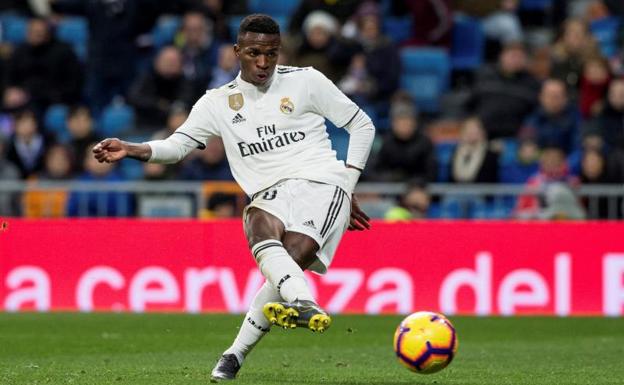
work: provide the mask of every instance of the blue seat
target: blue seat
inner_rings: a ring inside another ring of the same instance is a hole
[[[450,179],[449,171],[450,173],[450,164],[452,160],[452,156],[456,146],[456,142],[448,141],[450,142],[440,142],[435,144],[435,151],[438,168],[437,181],[440,182],[448,182]]]
[[[553,4],[553,0],[521,0],[520,5],[520,9],[524,10],[533,11],[543,11],[552,8]]]
[[[618,35],[622,21],[617,17],[609,17],[591,22],[590,29],[592,34],[600,46],[601,52],[605,57],[610,58],[617,54],[618,48]]]
[[[501,154],[499,158],[499,164],[502,166],[506,166],[516,162],[518,147],[519,149],[519,143],[517,139],[511,138],[502,139],[503,148]]]
[[[167,15],[165,16],[161,16],[157,21],[151,32],[153,44],[156,49],[160,48],[169,44],[173,43],[175,36],[181,25],[181,21],[180,17],[176,16]]]
[[[484,56],[485,36],[481,25],[479,21],[473,18],[465,16],[460,16],[455,18],[454,22],[452,35],[451,60],[451,65],[454,70],[473,70],[482,65]]]
[[[384,34],[388,36],[391,40],[398,44],[410,38],[412,34],[413,30],[413,21],[412,17],[408,16],[400,17],[395,17],[389,16],[383,18],[382,30]]]
[[[448,53],[445,50],[436,48],[411,48],[403,48],[400,53],[402,66],[403,70],[401,78],[401,87],[411,95],[420,109],[425,112],[432,113],[437,113],[440,109],[440,99],[442,95],[449,88],[450,74],[450,61]]]
[[[239,28],[241,22],[245,16],[243,15],[233,15],[228,18],[227,25],[228,23],[228,28],[232,42],[235,42],[236,40]]]
[[[2,29],[2,40],[15,45],[23,43],[26,39],[28,23],[28,20],[25,18],[20,16],[9,14],[11,15],[4,15],[1,17]]]
[[[131,106],[124,104],[112,104],[105,107],[99,120],[98,128],[98,132],[101,136],[106,137],[116,136],[124,132],[133,128],[135,115],[134,110]]]
[[[61,41],[70,44],[79,58],[84,61],[86,59],[87,51],[87,44],[89,36],[88,23],[85,17],[69,17],[61,20],[56,29],[56,37]]]
[[[328,120],[326,120],[327,131],[329,135],[332,144],[332,148],[337,154],[337,158],[346,162],[350,135],[346,130],[342,128],[338,128],[334,125]]]
[[[43,121],[45,130],[54,135],[57,140],[63,143],[69,142],[70,137],[67,127],[66,122],[68,111],[68,106],[60,104],[56,104],[49,107],[45,112]]]
[[[294,12],[300,4],[301,0],[248,0],[248,4],[249,10],[253,13],[261,13],[268,14],[274,17],[277,16],[283,16],[290,17]]]

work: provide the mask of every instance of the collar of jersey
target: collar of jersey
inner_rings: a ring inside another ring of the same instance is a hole
[[[276,77],[276,72],[275,70],[266,86],[260,87],[253,84],[242,79],[240,70],[235,80],[238,86],[238,88],[244,91],[259,92],[257,93],[263,94],[267,91],[274,82]]]

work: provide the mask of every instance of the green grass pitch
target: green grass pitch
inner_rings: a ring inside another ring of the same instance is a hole
[[[234,384],[438,384],[478,385],[483,384],[624,384],[624,318],[490,318],[452,317],[459,336],[459,351],[453,363],[441,372],[428,376],[411,373],[397,362],[392,350],[392,332],[402,317],[392,316],[335,316],[332,328],[322,336],[305,330],[272,330],[250,355]],[[215,361],[234,336],[242,316],[220,315],[152,314],[79,314],[63,313],[41,314],[0,314],[0,385],[61,384],[174,384],[208,384],[210,371]]]

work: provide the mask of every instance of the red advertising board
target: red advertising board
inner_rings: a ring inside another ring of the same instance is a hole
[[[323,276],[308,274],[309,281],[321,304],[331,312],[386,313],[406,313],[424,309],[453,314],[504,315],[523,314],[582,315],[589,314],[619,316],[624,314],[624,223],[595,223],[421,222],[395,224],[375,222],[371,231],[346,234],[328,273]],[[44,221],[9,219],[7,228],[0,232],[0,309],[6,311],[51,310],[106,311],[129,311],[244,312],[263,280],[247,248],[240,220],[214,222],[117,220],[60,220]]]

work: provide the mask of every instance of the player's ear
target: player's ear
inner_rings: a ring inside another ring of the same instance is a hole
[[[240,56],[240,49],[241,49],[239,45],[238,44],[234,44],[234,51],[237,58],[241,57]]]

